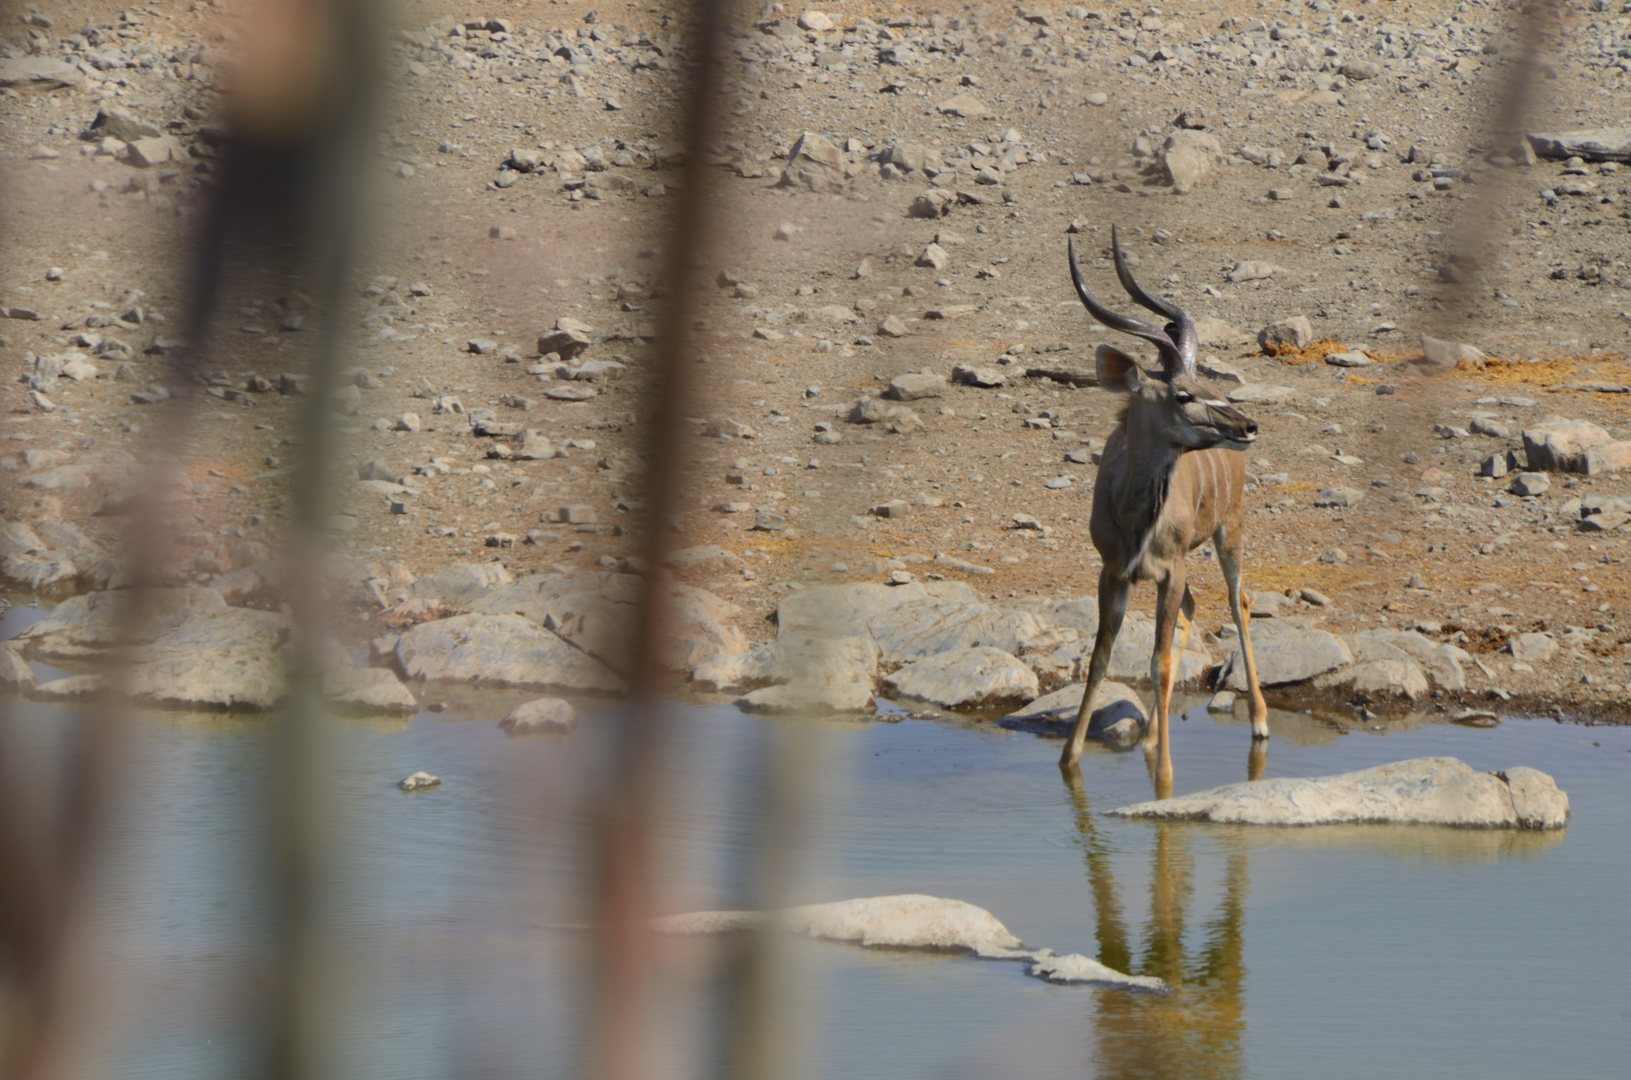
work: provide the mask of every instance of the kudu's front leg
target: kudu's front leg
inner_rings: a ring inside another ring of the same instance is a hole
[[[1131,583],[1116,579],[1106,570],[1101,570],[1098,595],[1099,621],[1082,701],[1072,730],[1066,741],[1060,760],[1061,768],[1075,768],[1082,754],[1095,695],[1106,674],[1110,657],[1125,615]]]
[[[1154,773],[1159,798],[1169,795],[1173,776],[1171,761],[1169,720],[1171,695],[1178,665],[1189,635],[1194,601],[1186,586],[1181,563],[1168,578],[1158,583],[1155,636],[1150,675],[1155,692],[1155,707],[1147,728],[1146,749],[1158,753]]]

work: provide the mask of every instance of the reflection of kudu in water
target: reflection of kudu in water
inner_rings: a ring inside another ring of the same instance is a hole
[[[1135,302],[1171,320],[1164,329],[1111,311],[1096,300],[1086,286],[1070,246],[1069,265],[1078,295],[1091,316],[1107,326],[1154,343],[1163,364],[1159,372],[1145,373],[1135,359],[1105,344],[1096,350],[1099,386],[1128,398],[1120,423],[1108,437],[1094,491],[1089,533],[1104,563],[1099,578],[1099,622],[1081,706],[1061,758],[1061,766],[1074,768],[1082,753],[1094,696],[1104,678],[1134,581],[1150,580],[1158,585],[1155,644],[1150,673],[1157,697],[1145,746],[1160,755],[1155,770],[1159,784],[1170,785],[1172,776],[1168,716],[1176,663],[1187,643],[1195,604],[1186,583],[1186,553],[1212,539],[1227,586],[1232,616],[1239,633],[1248,682],[1253,738],[1267,738],[1266,705],[1258,686],[1249,633],[1248,602],[1239,584],[1243,541],[1245,460],[1241,451],[1256,439],[1257,424],[1224,401],[1217,389],[1196,374],[1197,333],[1190,317],[1175,305],[1145,292],[1132,277],[1113,227],[1111,248],[1120,282]]]
[[[1167,995],[1104,993],[1097,996],[1093,1025],[1097,1074],[1109,1078],[1232,1078],[1242,1075],[1244,910],[1248,881],[1247,853],[1243,843],[1227,854],[1222,904],[1216,916],[1206,924],[1202,948],[1191,958],[1183,949],[1185,906],[1193,893],[1186,839],[1192,826],[1182,822],[1157,822],[1149,919],[1141,945],[1132,942],[1116,895],[1112,852],[1097,830],[1078,772],[1068,777],[1095,906],[1099,961],[1119,971],[1162,977],[1174,990]]]

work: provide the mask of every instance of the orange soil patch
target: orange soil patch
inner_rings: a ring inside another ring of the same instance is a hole
[[[1285,364],[1294,366],[1323,360],[1327,355],[1350,351],[1348,345],[1333,339],[1319,339],[1299,349],[1272,343],[1265,344],[1262,351],[1266,355],[1277,357]]]

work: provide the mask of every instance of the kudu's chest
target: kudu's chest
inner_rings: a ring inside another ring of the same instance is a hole
[[[1172,564],[1212,537],[1218,527],[1239,519],[1244,475],[1243,455],[1236,450],[1214,449],[1184,452],[1162,468],[1143,470],[1126,467],[1126,442],[1116,432],[1107,444],[1096,489],[1089,532],[1108,570],[1123,580],[1137,581],[1163,578]]]

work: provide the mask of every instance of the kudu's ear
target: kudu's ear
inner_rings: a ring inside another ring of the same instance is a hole
[[[1097,374],[1100,387],[1112,393],[1129,394],[1136,392],[1146,379],[1144,373],[1134,358],[1108,345],[1100,344],[1096,351]]]

